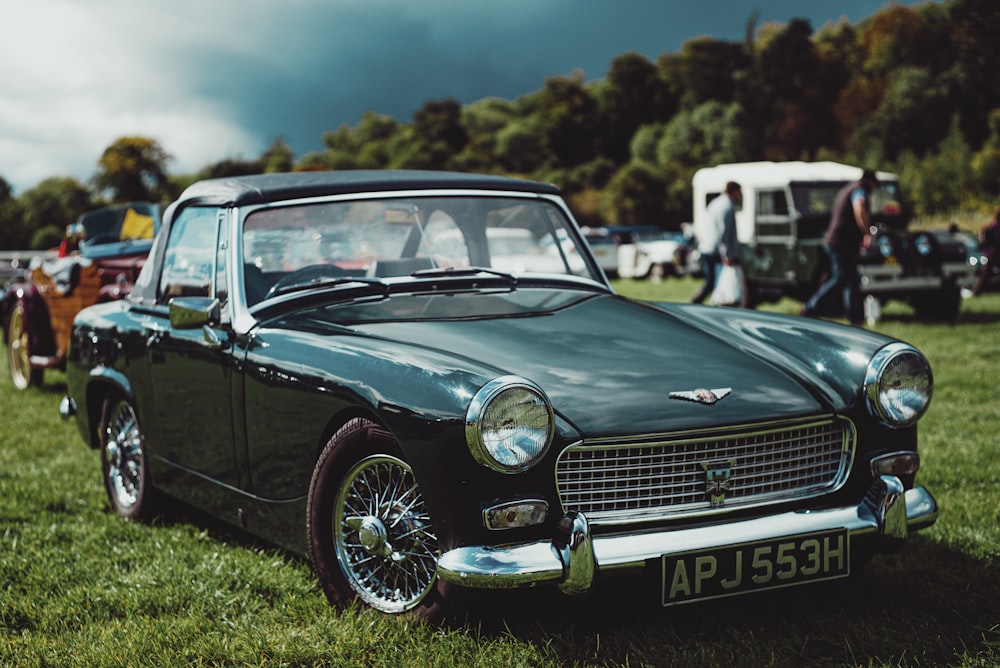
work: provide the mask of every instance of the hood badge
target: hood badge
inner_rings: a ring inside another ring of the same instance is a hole
[[[692,391],[685,391],[669,392],[669,398],[710,405],[715,403],[727,396],[732,392],[732,388],[724,388],[710,389],[700,388]]]

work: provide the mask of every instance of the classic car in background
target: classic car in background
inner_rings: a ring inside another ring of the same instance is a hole
[[[971,296],[973,288],[981,271],[987,274],[982,287],[983,290],[995,290],[1000,288],[1000,267],[996,264],[990,264],[988,255],[982,249],[978,236],[963,230],[935,230],[935,234],[940,235],[946,234],[963,244],[966,255],[966,261],[971,270],[970,275],[966,277],[962,284],[963,294],[967,296]]]
[[[150,257],[128,299],[85,308],[74,322],[61,415],[74,416],[84,441],[97,452],[111,508],[129,519],[148,516],[166,495],[290,549],[307,555],[327,597],[336,606],[358,601],[379,611],[439,617],[458,591],[550,585],[575,595],[615,577],[654,578],[656,587],[635,587],[664,606],[848,576],[873,553],[900,548],[910,533],[935,523],[938,508],[930,492],[918,485],[917,423],[931,399],[932,377],[926,358],[910,345],[864,330],[806,318],[694,305],[638,303],[612,292],[558,191],[550,185],[491,176],[411,171],[350,171],[249,176],[195,183],[168,209]],[[552,254],[542,266],[512,266],[496,240],[529,236]]]
[[[841,187],[860,178],[862,168],[833,162],[789,162],[724,163],[698,170],[693,177],[693,215],[696,222],[705,217],[707,204],[722,192],[726,181],[737,181],[743,188],[743,201],[736,213],[738,239],[744,245],[741,260],[755,298],[765,300],[787,295],[803,301],[813,294],[829,270],[821,241],[828,225],[834,198]],[[909,221],[897,175],[878,171],[879,186],[872,195],[873,241],[871,247],[862,253],[859,267],[863,294],[881,302],[897,300],[910,304],[919,318],[954,320],[961,307],[960,287],[973,273],[967,264],[963,244],[949,237],[908,228]]]
[[[40,384],[46,368],[63,367],[73,319],[82,308],[101,302],[119,299],[128,293],[149,251],[160,217],[158,204],[134,202],[100,209],[83,214],[73,226],[73,234],[79,234],[78,246],[63,257],[35,256],[21,280],[8,286],[0,306],[8,353],[9,374],[15,387],[21,389]]]
[[[607,226],[584,228],[585,236],[599,264],[608,276],[625,278],[658,279],[679,273],[677,264],[681,247],[686,243],[682,232],[672,232],[656,226]]]

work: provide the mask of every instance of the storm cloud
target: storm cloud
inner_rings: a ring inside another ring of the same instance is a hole
[[[495,0],[489,3],[467,0],[290,0],[286,3],[261,0],[90,0],[35,0],[30,3],[7,3],[0,27],[0,174],[18,193],[53,175],[89,180],[103,149],[120,136],[135,134],[155,138],[174,158],[167,168],[180,174],[226,158],[256,158],[274,139],[283,138],[298,156],[322,148],[322,134],[345,124],[353,126],[367,109],[406,121],[428,100],[453,98],[464,104],[488,97],[512,99],[540,88],[547,77],[582,71],[587,81],[602,77],[616,55],[632,50],[650,57],[678,50],[685,40],[701,35],[741,40],[752,12],[759,11],[758,23],[804,17],[816,28],[842,17],[856,23],[886,5],[882,0],[842,0],[834,4],[787,0],[759,0],[751,5],[737,0]]]

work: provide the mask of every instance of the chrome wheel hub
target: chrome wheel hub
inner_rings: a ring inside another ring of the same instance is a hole
[[[361,520],[358,529],[358,535],[359,541],[363,549],[368,553],[374,555],[384,554],[383,553],[387,546],[387,532],[384,524],[377,517],[367,516]]]

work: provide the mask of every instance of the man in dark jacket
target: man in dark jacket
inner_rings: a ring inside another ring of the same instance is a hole
[[[858,267],[861,249],[867,249],[871,243],[871,228],[872,222],[870,206],[871,193],[878,186],[875,171],[865,169],[860,181],[848,184],[837,193],[831,214],[831,219],[823,240],[823,247],[830,260],[830,276],[800,310],[800,315],[813,315],[819,312],[822,303],[839,290],[842,294],[846,318],[852,325],[862,325],[862,303]]]

